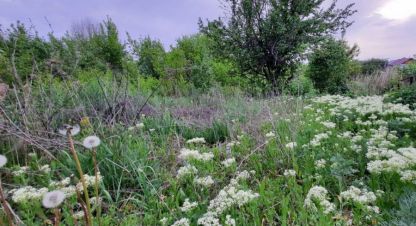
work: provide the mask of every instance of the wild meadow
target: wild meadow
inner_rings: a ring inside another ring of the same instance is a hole
[[[100,108],[102,99],[90,92],[99,82],[90,82],[83,85],[67,83],[34,86],[32,92],[40,94],[31,100],[30,118],[23,118],[12,95],[2,107],[2,127],[16,137],[3,142],[1,163],[3,203],[2,224],[13,221],[15,225],[250,225],[408,225],[414,223],[416,167],[416,113],[411,106],[386,101],[386,96],[364,96],[350,97],[338,95],[307,97],[284,96],[269,98],[249,98],[239,94],[222,94],[221,90],[212,90],[207,94],[183,98],[152,97],[149,101],[154,107],[136,118],[127,111],[114,116],[124,120],[113,123]],[[14,122],[24,123],[28,126],[37,127],[49,118],[44,118],[48,112],[58,112],[56,117],[47,122],[56,132],[45,134],[19,131]],[[130,91],[125,99],[132,101],[136,99]],[[61,124],[61,117],[66,117],[67,125]]]
[[[74,23],[69,31],[58,37],[53,30],[45,37],[38,33],[35,26],[18,22],[7,27],[0,26],[0,225],[18,226],[23,225],[82,225],[91,226],[124,225],[198,226],[329,225],[386,225],[401,226],[416,225],[416,64],[409,57],[403,65],[393,66],[385,59],[358,60],[359,46],[347,44],[344,34],[352,24],[350,17],[357,12],[353,3],[340,8],[336,1],[310,0],[221,0],[226,15],[215,20],[199,20],[197,34],[181,37],[168,48],[160,40],[149,37],[135,39],[128,33],[121,39],[115,22],[109,17],[99,24],[86,20]]]

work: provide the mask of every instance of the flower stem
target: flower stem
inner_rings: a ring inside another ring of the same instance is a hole
[[[2,187],[1,178],[0,181],[0,199],[3,206],[4,212],[6,213],[8,220],[10,226],[14,226],[12,213],[11,212],[9,208],[9,205],[7,203],[6,199],[5,199]]]
[[[55,219],[54,226],[59,226],[60,222],[60,212],[59,208],[55,208],[54,211],[55,215]]]
[[[98,176],[99,172],[96,155],[96,150],[94,147],[92,151],[93,153],[93,159],[95,175],[95,191],[97,206],[97,217],[99,226],[101,226],[101,221],[100,217],[101,213],[101,202],[99,199],[99,185]]]
[[[79,159],[75,150],[74,143],[72,139],[70,130],[69,128],[67,134],[70,147],[70,150],[73,156],[74,160],[75,161],[77,170],[80,176],[80,179],[83,186],[85,202],[86,202],[87,213],[86,213],[88,221],[88,225],[92,225],[91,209],[89,197],[88,192],[88,188],[87,188],[84,176]]]

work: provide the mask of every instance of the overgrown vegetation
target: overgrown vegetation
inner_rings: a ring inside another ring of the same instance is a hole
[[[75,25],[62,37],[41,38],[35,31],[19,22],[0,32],[0,185],[0,225],[273,225],[405,225],[413,223],[416,173],[416,87],[405,82],[415,74],[414,65],[386,69],[384,60],[357,61],[358,47],[335,38],[335,33],[349,27],[348,19],[355,11],[352,4],[343,9],[336,9],[336,0],[323,10],[323,1],[225,0],[230,19],[200,22],[201,32],[182,37],[168,49],[158,40],[150,37],[136,40],[129,35],[126,42],[121,41],[115,23],[109,18],[97,25],[85,20]]]

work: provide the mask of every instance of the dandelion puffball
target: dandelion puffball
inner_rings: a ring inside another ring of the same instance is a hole
[[[57,190],[55,191],[49,192],[44,195],[42,201],[42,205],[46,208],[55,208],[59,206],[64,200],[65,199],[65,195],[64,192]]]
[[[79,125],[72,125],[74,126],[68,125],[63,125],[65,126],[57,131],[62,135],[66,136],[67,134],[68,129],[70,129],[71,133],[72,137],[73,136],[77,135],[80,131],[81,130]]]
[[[7,159],[4,155],[0,155],[0,167],[2,167],[7,163]]]
[[[96,147],[99,146],[101,141],[100,141],[99,137],[95,136],[89,136],[85,138],[83,142],[83,146],[88,149],[91,149]]]

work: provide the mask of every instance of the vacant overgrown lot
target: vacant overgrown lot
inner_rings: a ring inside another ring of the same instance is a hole
[[[283,96],[265,99],[249,98],[216,90],[194,97],[152,97],[148,100],[130,89],[121,89],[122,84],[97,82],[85,83],[50,83],[46,86],[34,84],[30,96],[23,91],[8,96],[1,104],[2,145],[0,151],[9,160],[1,169],[1,178],[4,195],[9,206],[11,218],[16,224],[39,225],[59,223],[63,225],[245,225],[409,225],[415,222],[416,194],[416,112],[405,105],[385,102],[382,96],[357,97],[325,96],[306,98]],[[56,190],[64,192],[64,200],[51,209],[44,202],[46,192]],[[2,211],[2,224],[8,224],[8,211]],[[84,185],[77,166],[78,161],[83,172]],[[74,149],[68,144],[72,139],[75,144]],[[85,194],[88,190],[88,203]]]

